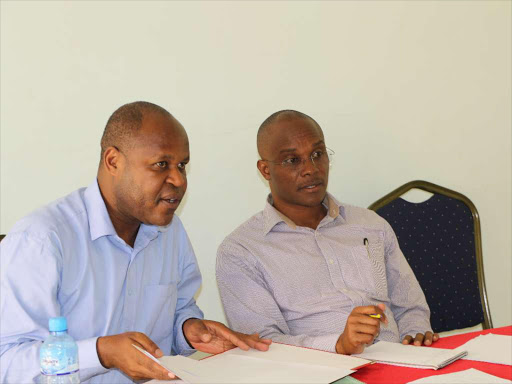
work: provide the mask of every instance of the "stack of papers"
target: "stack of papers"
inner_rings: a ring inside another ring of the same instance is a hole
[[[512,336],[490,334],[485,335],[481,335],[469,341],[465,344],[455,350],[466,350],[468,353],[465,359],[499,364],[512,365]]]
[[[437,370],[463,357],[468,353],[464,350],[457,350],[407,345],[383,341],[380,341],[366,348],[364,352],[355,356],[385,364]]]
[[[215,383],[261,383],[265,382],[278,383],[331,383],[353,373],[355,369],[370,363],[369,361],[360,358],[282,344],[272,343],[267,353],[255,350],[244,351],[238,348],[198,361],[182,356],[165,356],[159,359],[154,359],[185,382],[192,384]]]

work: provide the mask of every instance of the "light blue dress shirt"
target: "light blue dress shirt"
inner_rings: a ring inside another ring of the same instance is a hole
[[[21,219],[0,244],[1,276],[0,305],[0,383],[30,383],[39,373],[39,349],[43,340],[48,336],[48,318],[55,316],[66,316],[70,334],[78,343],[81,382],[100,383],[130,383],[130,379],[118,370],[106,370],[99,362],[96,350],[97,337],[132,331],[143,332],[153,340],[165,354],[188,354],[193,352],[182,334],[182,324],[189,318],[204,318],[193,296],[201,284],[201,277],[193,250],[182,223],[176,215],[167,227],[140,225],[133,249],[116,234],[96,180],[88,188],[82,188]]]

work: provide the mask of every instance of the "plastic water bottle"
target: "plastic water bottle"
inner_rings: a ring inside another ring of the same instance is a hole
[[[40,348],[40,363],[41,369],[40,384],[80,384],[78,358],[78,346],[71,336],[67,335],[67,322],[65,317],[55,317],[49,319],[49,328],[50,334]]]

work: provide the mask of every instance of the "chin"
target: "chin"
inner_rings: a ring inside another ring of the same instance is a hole
[[[147,224],[161,227],[169,225],[171,223],[174,216],[174,214],[170,214],[172,215],[167,215],[164,217],[162,217],[152,218]]]
[[[326,191],[324,191],[307,197],[301,196],[301,198],[297,200],[299,201],[301,205],[310,207],[314,207],[322,204],[323,200],[324,200],[326,195]]]

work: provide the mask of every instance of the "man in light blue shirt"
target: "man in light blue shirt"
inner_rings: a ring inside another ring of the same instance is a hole
[[[137,344],[159,358],[163,354],[191,354],[195,349],[211,353],[219,353],[236,345],[244,349],[251,347],[266,351],[270,341],[234,332],[219,323],[205,320],[193,297],[202,281],[193,250],[182,223],[174,214],[187,188],[186,166],[189,161],[189,148],[187,135],[180,123],[164,109],[151,103],[135,102],[121,107],[110,117],[101,141],[101,160],[97,178],[89,187],[80,189],[36,211],[18,222],[1,243],[0,360],[0,382],[17,383],[32,382],[39,373],[39,347],[48,334],[48,318],[56,316],[66,316],[69,326],[69,333],[78,343],[81,382],[120,383],[152,378],[164,380],[175,377],[135,349],[131,344]]]

